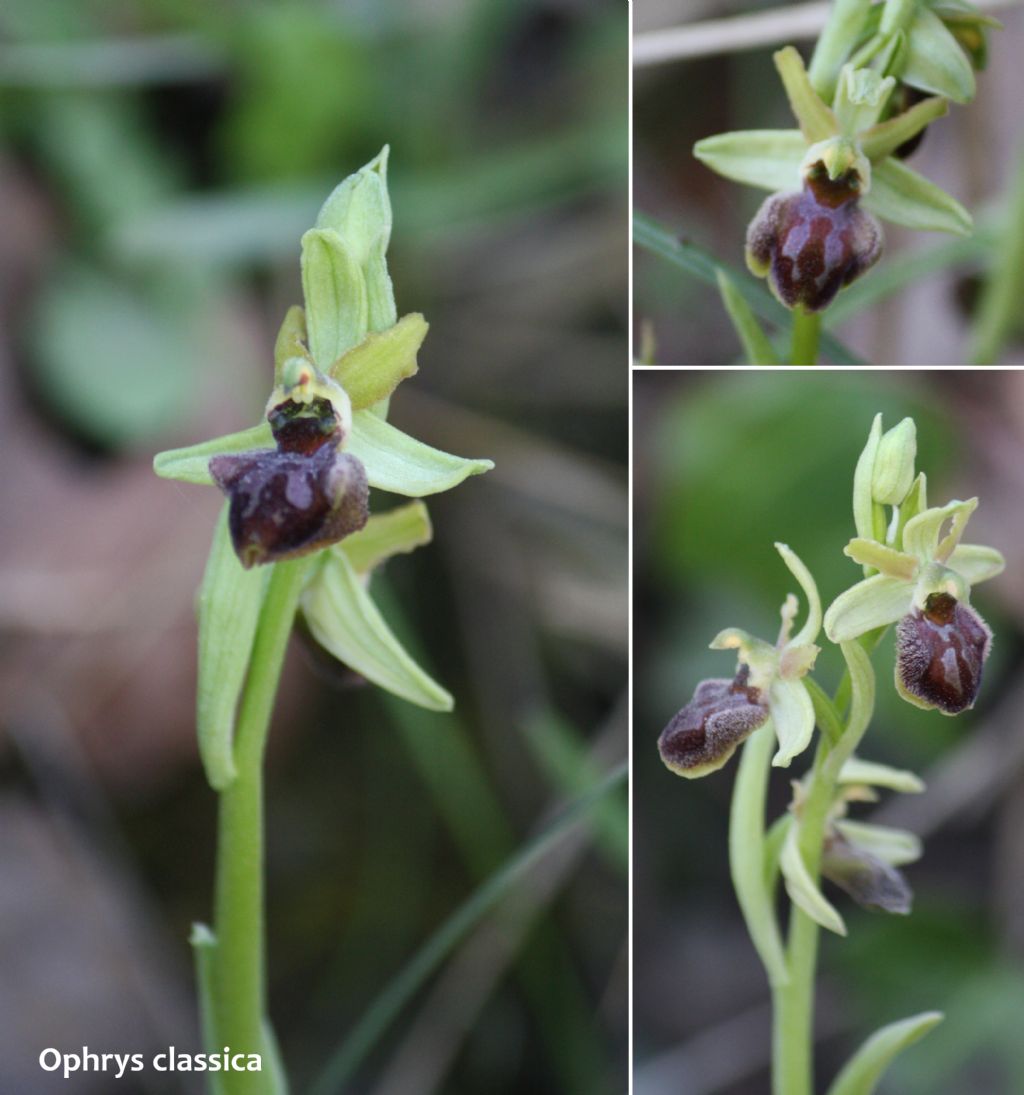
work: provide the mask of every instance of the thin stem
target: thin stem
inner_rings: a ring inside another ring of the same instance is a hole
[[[799,366],[813,366],[817,364],[821,329],[821,319],[819,314],[808,312],[798,307],[793,310],[792,364]]]
[[[814,994],[819,932],[819,925],[795,905],[791,909],[786,961],[789,978],[787,984],[773,987],[773,1095],[813,1095],[813,1032]],[[842,762],[851,755],[859,742],[850,738],[850,733],[861,734],[848,723],[838,743],[833,743],[825,732],[820,738],[801,807],[799,835],[801,856],[812,879],[818,880],[829,815]],[[840,724],[839,699],[848,702],[851,675],[847,670],[836,692],[836,699],[831,700],[817,687],[813,693],[818,721],[828,723],[833,729]],[[885,629],[877,629],[862,640],[868,652],[876,645]]]
[[[235,741],[236,780],[220,794],[214,928],[216,942],[213,964],[213,1028],[218,1044],[210,1051],[228,1046],[232,1053],[264,1054],[263,1023],[265,1012],[263,876],[263,757],[269,724],[287,644],[309,563],[304,559],[275,564],[258,624],[246,686],[240,702]],[[269,1070],[258,1073],[225,1072],[222,1090],[233,1095],[261,1095],[275,1091],[275,1083]]]

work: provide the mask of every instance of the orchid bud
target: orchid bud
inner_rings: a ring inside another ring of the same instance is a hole
[[[841,288],[849,284],[878,261],[882,250],[882,232],[875,218],[860,208],[861,181],[855,169],[832,179],[824,163],[819,161],[808,169],[801,193],[774,194],[765,201],[748,228],[746,261],[754,275],[767,276],[773,293],[785,306],[817,313],[828,306]]]
[[[896,426],[884,433],[880,439],[872,470],[871,491],[873,500],[884,505],[900,505],[909,492],[914,479],[917,448],[916,441],[916,427],[913,419],[906,417]]]
[[[973,706],[980,689],[983,665],[991,646],[991,632],[979,615],[967,604],[944,592],[928,594],[922,609],[915,607],[900,620],[897,629],[896,685],[901,695],[910,702],[925,709],[936,708],[948,715],[957,714]]]
[[[692,700],[675,715],[659,737],[658,746],[662,760],[671,771],[687,778],[696,778],[721,768],[730,758],[741,743],[769,718],[768,707],[762,703],[759,690],[748,686],[749,669],[743,665],[733,680],[721,679],[705,680],[698,685]]]

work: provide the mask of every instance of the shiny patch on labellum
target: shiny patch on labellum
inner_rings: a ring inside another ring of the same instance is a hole
[[[327,399],[316,399],[305,405],[286,400],[267,414],[278,448],[215,456],[209,463],[211,476],[229,500],[229,528],[235,550],[244,567],[298,557],[329,546],[363,527],[368,519],[368,484],[364,465],[354,456],[338,451],[344,434],[333,407]]]
[[[698,685],[692,700],[676,714],[660,735],[658,745],[662,760],[672,771],[689,778],[702,776],[723,766],[743,741],[768,719],[768,709],[760,701],[760,691],[747,685],[750,669],[742,665],[734,680],[716,679],[703,681]]]
[[[913,893],[902,873],[896,868],[849,841],[840,833],[834,830],[826,837],[821,865],[821,874],[841,888],[862,907],[872,910],[904,915],[911,913]]]
[[[923,610],[915,609],[900,620],[897,629],[897,680],[902,690],[922,706],[936,708],[948,714],[956,714],[973,706],[980,688],[983,665],[991,647],[991,632],[974,610],[946,593],[933,593],[927,599]]]
[[[815,312],[827,308],[841,288],[848,285],[878,261],[882,251],[882,231],[876,219],[859,207],[859,182],[854,171],[830,181],[821,163],[811,169],[800,193],[775,194],[767,198],[749,226],[747,237],[747,264],[755,275],[768,277],[771,290],[785,306]]]

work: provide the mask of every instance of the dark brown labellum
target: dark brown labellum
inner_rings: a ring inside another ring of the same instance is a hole
[[[765,201],[747,229],[747,260],[752,270],[760,276],[767,276],[773,292],[786,306],[814,312],[827,308],[841,288],[848,285],[878,261],[882,250],[882,233],[876,219],[859,207],[859,185],[854,172],[835,180],[829,180],[821,164],[812,169],[800,193],[774,194]]]
[[[658,745],[663,762],[671,769],[681,775],[692,777],[703,775],[724,765],[742,742],[768,719],[768,708],[761,704],[758,690],[747,685],[749,670],[743,665],[734,680],[718,679],[703,681],[698,685],[692,700],[676,714],[660,735]]]
[[[973,609],[945,593],[933,593],[927,599],[924,610],[916,609],[902,618],[897,627],[897,673],[903,689],[925,705],[938,708],[949,714],[955,714],[973,706],[980,687],[983,664],[989,653],[992,638],[989,629]]]
[[[840,832],[833,830],[826,839],[821,866],[822,875],[840,887],[862,907],[873,910],[905,915],[910,913],[913,895],[910,886],[899,870],[846,839]]]
[[[244,567],[300,556],[327,546],[363,527],[368,519],[368,485],[364,465],[354,456],[338,452],[332,445],[321,445],[312,455],[276,450],[262,450],[214,457],[210,462],[210,472],[218,486],[229,498],[229,528],[235,550]]]

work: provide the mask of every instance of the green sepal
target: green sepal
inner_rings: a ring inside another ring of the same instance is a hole
[[[693,151],[695,157],[718,174],[737,182],[774,192],[797,190],[801,184],[800,167],[807,149],[807,144],[799,130],[749,130],[729,132],[702,139],[695,144]]]
[[[317,218],[316,227],[335,231],[340,235],[364,278],[366,294],[368,329],[373,332],[385,330],[395,324],[397,316],[392,283],[387,270],[386,255],[392,228],[392,212],[386,179],[389,149],[386,145],[375,158],[340,183],[324,203]]]
[[[925,789],[925,783],[914,773],[907,770],[896,769],[883,764],[867,761],[854,756],[845,762],[838,775],[838,782],[842,784],[857,784],[880,787],[902,793],[922,793]]]
[[[454,705],[452,696],[420,668],[400,644],[386,623],[369,595],[364,581],[343,551],[326,552],[303,596],[301,607],[314,638],[333,656],[378,686],[424,708],[439,711],[450,711]]]
[[[309,350],[315,365],[326,373],[337,359],[349,349],[363,341],[368,331],[367,289],[363,273],[341,235],[334,230],[314,228],[303,234],[301,266]]]
[[[908,32],[907,50],[904,57],[901,75],[903,82],[919,89],[939,95],[961,104],[969,102],[975,96],[976,86],[973,67],[954,36],[937,14],[921,3]]]
[[[915,136],[929,124],[948,113],[948,102],[940,97],[931,97],[916,104],[908,110],[863,131],[858,136],[863,152],[875,164],[889,156],[901,145]]]
[[[856,68],[847,64],[842,70],[836,91],[833,109],[843,134],[849,137],[857,136],[877,123],[897,82],[893,76],[883,76],[872,69]],[[865,148],[865,154],[870,155]]]
[[[260,613],[271,568],[243,569],[234,551],[228,527],[228,507],[225,503],[218,520],[197,601],[198,634],[197,727],[200,754],[207,778],[213,788],[221,792],[236,776],[233,754],[234,730],[237,705],[246,677]]]
[[[747,302],[723,268],[719,267],[716,272],[718,284],[723,303],[743,348],[748,364],[758,366],[770,366],[779,364],[779,359],[771,343]]]
[[[828,1090],[827,1095],[872,1095],[881,1077],[898,1054],[925,1035],[944,1018],[940,1012],[927,1012],[888,1025],[875,1033],[862,1045],[844,1067]]]
[[[368,408],[388,398],[401,382],[417,373],[417,354],[426,336],[429,326],[421,314],[412,312],[386,331],[369,334],[365,340],[342,355],[331,367],[330,374],[342,386],[349,396],[354,411]]]
[[[374,514],[362,529],[348,536],[331,550],[343,551],[358,574],[367,574],[393,555],[408,553],[430,542],[432,538],[432,527],[426,506],[421,501],[417,500],[399,506],[387,512]]]
[[[921,840],[917,835],[905,830],[863,822],[844,820],[835,821],[835,826],[850,843],[885,863],[894,867],[910,864],[919,860],[923,852]]]
[[[347,450],[364,464],[370,485],[388,491],[410,497],[420,497],[447,490],[457,485],[470,476],[483,473],[493,468],[493,462],[485,459],[465,459],[431,447],[409,436],[378,417],[368,409],[357,412],[353,417],[353,431]]]
[[[306,343],[307,335],[305,313],[302,307],[293,304],[287,311],[276,338],[274,351],[275,371],[275,385],[280,384],[280,370],[286,360],[296,357],[310,359]]]
[[[982,545],[959,543],[947,560],[949,568],[959,574],[972,586],[997,576],[1005,570],[1005,559],[998,550]]]
[[[787,46],[773,55],[773,61],[785,88],[792,112],[808,145],[839,135],[840,127],[835,114],[816,92],[809,79],[801,56],[793,46]]]
[[[238,432],[209,440],[195,445],[161,452],[154,457],[153,465],[155,473],[162,478],[203,485],[212,485],[213,481],[208,468],[210,458],[218,454],[236,453],[256,449],[271,449],[276,446],[269,424],[264,421],[258,425]]]
[[[824,626],[826,634],[832,643],[850,640],[875,629],[895,622],[910,611],[913,601],[914,585],[903,579],[876,574],[861,581],[837,596],[824,615]]]
[[[795,824],[790,827],[783,845],[780,861],[780,868],[784,879],[786,890],[792,902],[814,921],[826,929],[842,936],[848,934],[842,917],[834,907],[823,895],[811,876],[802,857],[799,846],[800,825]]]
[[[847,58],[852,44],[864,38],[864,29],[871,16],[872,0],[833,0],[827,23],[816,44],[808,70],[808,76],[813,86],[825,101],[831,100],[843,65]]]
[[[912,229],[942,231],[968,236],[974,226],[971,216],[957,200],[904,164],[890,157],[877,164],[872,175],[872,189],[863,199],[864,207],[882,218]]]

